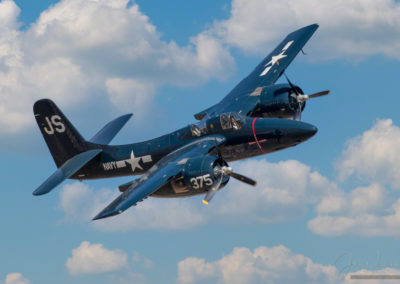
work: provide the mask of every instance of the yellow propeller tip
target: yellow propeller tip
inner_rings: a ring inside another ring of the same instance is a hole
[[[204,200],[202,200],[203,203],[207,205],[208,205],[208,201]]]

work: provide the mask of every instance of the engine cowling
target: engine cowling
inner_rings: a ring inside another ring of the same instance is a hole
[[[254,109],[251,116],[258,117],[265,117],[288,118],[293,118],[296,111],[299,106],[299,104],[296,99],[296,95],[293,91],[288,84],[278,84],[272,86],[263,88],[263,89],[260,95],[259,102],[255,109]],[[302,112],[305,107],[305,101],[300,104]],[[299,94],[303,94],[303,92],[300,88],[296,86],[296,88]]]
[[[192,190],[199,190],[204,191],[209,189],[215,182],[219,178],[220,172],[218,171],[222,166],[227,165],[225,161],[215,156],[207,156],[203,157],[192,158],[187,161],[183,173],[183,178],[184,184]],[[229,176],[226,176],[223,183],[226,184],[229,179]]]

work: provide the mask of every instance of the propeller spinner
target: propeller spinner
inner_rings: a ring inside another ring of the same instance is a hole
[[[221,166],[217,165],[213,170],[214,177],[218,177],[210,189],[207,193],[203,201],[204,204],[208,204],[214,196],[221,185],[223,181],[223,178],[228,175],[233,178],[250,185],[255,186],[257,185],[257,182],[250,178],[240,174],[234,172],[232,168],[228,166],[228,164],[223,160],[221,152],[216,143],[216,149],[220,160],[222,161]]]
[[[301,119],[302,108],[301,104],[311,98],[314,98],[324,96],[330,94],[330,90],[327,90],[315,93],[310,95],[302,94],[299,93],[297,88],[294,86],[285,73],[283,73],[290,86],[291,90],[293,90],[295,98],[298,104],[298,106],[294,115],[294,120],[300,121]]]

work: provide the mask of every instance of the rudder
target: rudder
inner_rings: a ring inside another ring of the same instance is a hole
[[[70,122],[56,105],[54,102],[49,99],[42,99],[34,103],[33,109],[36,121],[57,166],[59,167],[72,157],[80,153],[88,150],[86,141]]]

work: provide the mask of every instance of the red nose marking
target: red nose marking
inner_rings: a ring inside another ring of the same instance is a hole
[[[252,123],[252,129],[255,141],[257,144],[262,153],[267,154],[262,148],[257,138],[255,130],[255,123],[258,117],[255,117]]]

